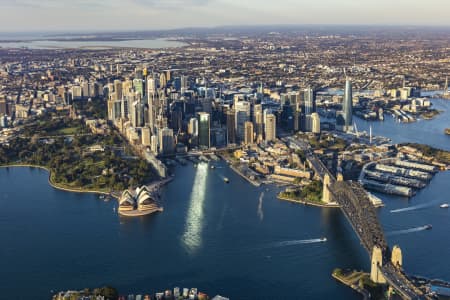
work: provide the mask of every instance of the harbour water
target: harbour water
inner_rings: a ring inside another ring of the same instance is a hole
[[[385,136],[391,138],[393,143],[415,142],[425,144],[450,151],[450,136],[444,134],[444,129],[450,127],[450,100],[432,99],[433,108],[444,112],[435,117],[433,120],[425,120],[421,119],[412,123],[397,123],[394,118],[387,114],[386,113],[384,121],[366,121],[358,118],[354,118],[355,121],[359,130],[369,132],[370,126],[371,124],[372,128],[373,135]]]
[[[216,170],[202,163],[195,169],[191,164],[177,167],[175,179],[162,189],[163,213],[140,218],[121,218],[112,210],[117,205],[115,201],[106,202],[93,195],[67,193],[53,189],[47,183],[47,173],[43,170],[24,168],[0,169],[0,279],[0,290],[4,298],[20,296],[19,298],[48,299],[53,291],[112,285],[123,294],[153,292],[173,287],[196,287],[210,295],[221,294],[236,299],[360,299],[359,295],[330,278],[335,267],[369,270],[369,258],[340,210],[303,206],[275,199],[278,188],[269,186],[254,187],[230,170],[224,162],[214,162]],[[450,210],[438,208],[441,203],[450,201],[448,194],[449,171],[436,174],[430,185],[411,199],[376,194],[387,204],[378,211],[390,245],[399,244],[404,252],[404,265],[408,273],[450,280],[450,261],[445,255],[450,252],[448,233],[450,225]],[[414,128],[387,122],[378,125],[393,140],[405,136],[419,142],[433,142],[433,135],[442,148],[450,149],[450,139],[437,130],[431,135],[421,129],[448,127],[449,110],[433,121],[419,121],[430,125],[415,127],[415,134],[409,133]],[[433,224],[433,230],[420,230],[427,224]],[[223,177],[231,179],[229,184],[224,184]],[[382,135],[377,130],[374,122],[374,133]],[[427,140],[416,140],[428,135]]]

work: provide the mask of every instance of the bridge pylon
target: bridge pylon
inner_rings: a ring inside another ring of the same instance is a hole
[[[373,248],[371,260],[371,268],[370,279],[375,283],[381,284],[385,284],[386,282],[385,278],[384,277],[378,267],[383,265],[383,253],[381,248],[377,246],[374,246]]]
[[[396,244],[393,248],[391,256],[391,261],[394,266],[397,267],[401,268],[402,266],[402,253],[401,248],[397,245]]]
[[[329,186],[331,182],[330,176],[327,174],[325,174],[323,180],[323,185],[322,202],[329,204],[331,201],[331,194],[329,188]]]

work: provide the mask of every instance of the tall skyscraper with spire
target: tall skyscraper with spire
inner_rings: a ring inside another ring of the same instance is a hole
[[[345,122],[345,124],[344,131],[348,131],[351,129],[352,125],[352,84],[351,80],[347,78],[346,80],[344,93],[343,108],[343,115]]]

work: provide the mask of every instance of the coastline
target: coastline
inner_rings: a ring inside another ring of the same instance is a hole
[[[331,276],[336,280],[344,285],[349,287],[363,296],[363,300],[367,300],[370,299],[370,294],[366,289],[359,287],[359,286],[345,280],[345,279],[338,275],[333,272]]]
[[[292,199],[278,195],[277,194],[277,199],[294,203],[307,205],[308,206],[312,206],[326,208],[337,208],[341,207],[337,204],[332,203],[328,204],[323,203],[313,202],[305,200],[300,200]]]
[[[108,195],[118,199],[117,195],[114,195],[114,192],[110,192],[95,190],[90,190],[79,188],[66,187],[59,184],[53,182],[52,179],[52,171],[46,167],[45,166],[26,164],[13,164],[9,165],[1,165],[0,168],[10,168],[8,167],[16,168],[21,167],[32,168],[36,168],[47,171],[49,175],[48,176],[48,181],[49,185],[56,189],[68,192],[81,193],[86,193],[102,195]]]
[[[243,178],[245,179],[254,186],[257,187],[261,186],[261,183],[258,182],[251,179],[246,176],[236,167],[231,164],[229,164],[229,166],[232,170]]]

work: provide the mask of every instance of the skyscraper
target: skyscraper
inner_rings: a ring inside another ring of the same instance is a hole
[[[132,126],[136,128],[137,127],[141,127],[143,124],[143,113],[142,106],[140,102],[141,101],[136,101],[132,103],[131,110],[131,118],[130,116]]]
[[[149,127],[143,127],[141,132],[142,140],[142,145],[149,147],[151,146],[151,132]]]
[[[181,83],[181,84],[180,92],[183,94],[185,93],[188,87],[188,77],[183,75],[182,75],[180,79]]]
[[[9,114],[8,107],[7,103],[5,98],[1,98],[3,99],[0,99],[0,115],[7,115]]]
[[[114,100],[121,99],[122,99],[123,95],[122,90],[122,82],[119,80],[115,80],[114,83],[114,91],[116,94],[116,99]]]
[[[250,102],[246,101],[237,101],[239,102],[235,102],[235,124],[237,141],[240,142],[244,141],[245,129],[245,122],[246,122],[250,120]]]
[[[263,140],[264,124],[263,112],[262,105],[260,104],[256,104],[254,107],[254,130],[256,135],[256,139],[258,143],[262,141]]]
[[[156,82],[154,78],[149,78],[147,81],[147,96],[148,110],[148,114],[149,126],[153,134],[154,132],[155,134],[156,118],[157,120],[158,109],[157,102],[159,101],[158,99],[158,95],[156,89]]]
[[[227,144],[235,144],[236,142],[236,136],[235,117],[235,113],[234,109],[228,109],[228,111],[226,113],[227,133]]]
[[[310,87],[306,88],[303,93],[302,112],[302,127],[301,129],[306,132],[310,132],[312,129],[312,121],[311,114],[315,112],[316,111],[315,94],[314,90]]]
[[[133,85],[134,91],[138,93],[143,97],[144,93],[143,87],[144,89],[143,81],[142,79],[136,78],[133,81]]]
[[[352,125],[352,84],[351,80],[347,79],[346,81],[344,94],[343,107],[343,115],[345,122],[344,131],[347,131],[351,129]]]
[[[204,112],[200,112],[198,113],[199,125],[198,124],[199,128],[198,127],[199,135],[199,147],[202,148],[210,148],[210,116],[208,113]]]
[[[246,122],[245,123],[245,128],[244,143],[245,145],[249,145],[253,144],[254,140],[254,130],[253,123],[249,121],[248,121]]]
[[[265,113],[265,141],[272,141],[276,139],[276,119],[275,115],[271,113],[267,113],[266,115]]]
[[[315,97],[315,93],[313,89],[310,87],[309,87],[304,90],[303,109],[303,113],[306,115],[311,115],[316,109],[316,105],[315,101],[316,101]]]
[[[320,117],[318,113],[316,112],[311,115],[312,123],[312,133],[319,134],[321,131]]]
[[[167,84],[167,78],[165,73],[161,73],[160,76],[160,81],[159,79],[160,87],[162,88],[166,88]]]
[[[189,121],[188,129],[188,133],[190,136],[190,142],[191,146],[197,146],[198,144],[198,138],[199,130],[198,125],[199,127],[198,119],[196,118],[191,118]]]
[[[159,131],[159,146],[160,154],[165,155],[172,154],[174,150],[174,141],[173,130],[166,127],[160,130]]]

